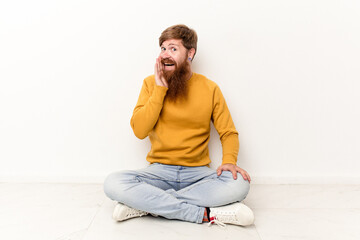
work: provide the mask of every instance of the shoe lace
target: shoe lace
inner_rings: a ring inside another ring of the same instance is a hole
[[[140,216],[140,217],[144,215],[146,215],[146,213],[142,211],[134,209],[129,209],[126,215],[128,217],[136,216]]]
[[[226,224],[225,224],[217,219],[215,216],[208,224],[208,228],[209,227],[213,224],[215,224],[221,227],[226,227]]]

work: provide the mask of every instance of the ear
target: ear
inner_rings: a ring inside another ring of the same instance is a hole
[[[195,49],[193,48],[191,48],[188,52],[188,58],[191,58],[191,61],[194,57],[195,53]]]

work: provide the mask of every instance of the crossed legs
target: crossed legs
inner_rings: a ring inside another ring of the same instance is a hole
[[[244,180],[239,173],[237,180],[234,180],[231,173],[225,171],[218,177],[216,171],[205,166],[201,167],[187,167],[161,164],[155,163],[143,169],[135,171],[126,171],[114,172],[107,177],[104,183],[104,190],[106,195],[112,200],[117,201],[135,209],[147,212],[170,219],[177,219],[190,222],[201,223],[204,215],[205,207],[216,207],[242,201],[247,195],[250,187],[249,182]]]

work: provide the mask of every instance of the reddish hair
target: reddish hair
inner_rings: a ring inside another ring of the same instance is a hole
[[[186,25],[182,24],[177,24],[179,25],[174,25],[164,30],[159,38],[159,46],[161,46],[164,41],[171,39],[181,39],[184,47],[189,50],[192,48],[196,49],[195,50],[194,56],[195,56],[197,49],[197,40],[198,40],[196,32],[192,29],[188,28]]]

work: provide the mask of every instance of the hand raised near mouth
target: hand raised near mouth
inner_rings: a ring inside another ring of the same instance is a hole
[[[164,77],[164,67],[162,63],[161,62],[161,58],[160,56],[156,59],[155,68],[154,66],[155,79],[156,85],[167,87],[168,87],[168,85]]]

